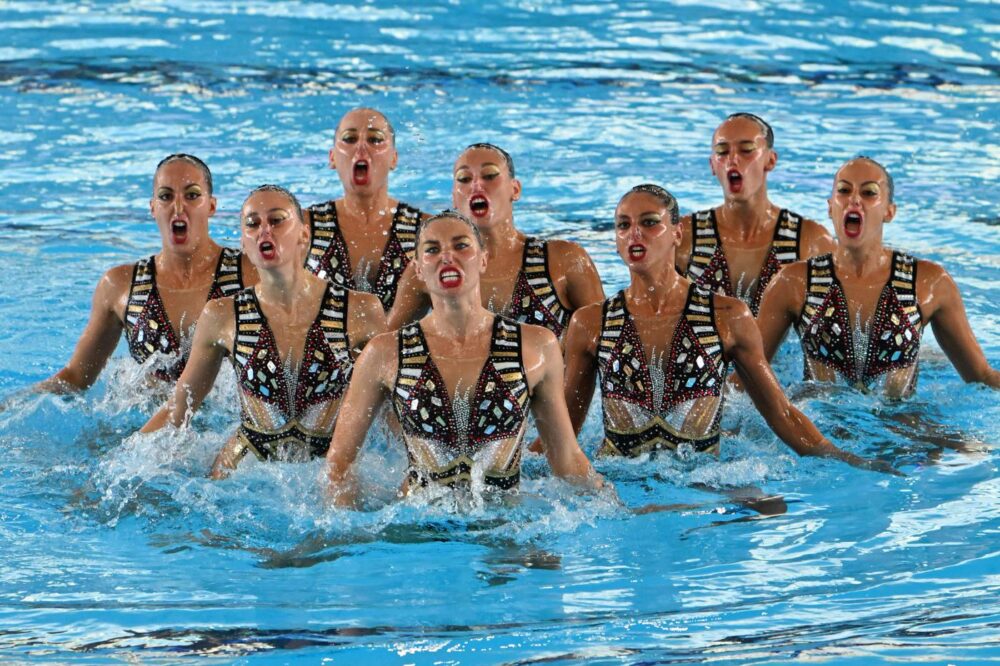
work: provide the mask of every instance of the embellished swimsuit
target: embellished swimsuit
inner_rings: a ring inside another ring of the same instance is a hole
[[[806,379],[814,378],[813,362],[829,368],[858,388],[867,389],[882,376],[891,374],[903,384],[905,394],[916,382],[917,359],[922,329],[921,315],[916,299],[916,259],[894,250],[890,276],[879,297],[867,334],[863,333],[859,322],[851,322],[845,292],[835,273],[831,253],[807,260],[808,271],[806,301],[796,327],[803,348]]]
[[[330,201],[309,207],[311,239],[305,266],[316,275],[346,289],[356,289],[376,294],[387,312],[395,300],[400,276],[413,257],[417,228],[423,214],[417,209],[400,201],[396,207],[390,227],[388,239],[384,247],[374,283],[370,285],[357,285],[350,263],[347,244],[339,225],[335,201]]]
[[[177,361],[167,367],[155,369],[154,375],[164,381],[175,382],[185,367],[189,351],[190,337],[183,334],[179,337],[174,333],[156,284],[155,256],[138,261],[134,266],[129,294],[125,311],[125,334],[130,354],[136,362],[142,364],[154,353],[178,355]],[[241,265],[242,253],[237,249],[222,248],[207,301],[231,295],[243,288]]]
[[[410,466],[410,480],[423,485],[434,482],[449,486],[481,480],[488,486],[509,490],[519,483],[522,443],[527,413],[528,387],[521,351],[521,326],[496,316],[493,324],[489,354],[470,397],[452,399],[435,362],[431,356],[420,323],[412,323],[399,330],[399,364],[393,394],[393,405],[402,428]]]
[[[281,362],[273,333],[263,313],[253,288],[243,289],[235,296],[236,336],[232,359],[238,384],[241,407],[241,424],[237,434],[241,444],[261,459],[276,457],[298,459],[324,455],[328,449],[342,395],[346,389],[353,366],[346,332],[348,292],[334,285],[327,285],[318,315],[306,334],[303,356],[297,374]]]
[[[715,451],[719,444],[723,394],[727,367],[714,317],[713,294],[707,290],[692,284],[689,289],[687,300],[672,337],[667,355],[648,359],[623,291],[604,303],[598,351],[598,366],[602,398],[605,438],[598,453],[634,456],[655,449],[675,449],[680,445],[688,445],[697,451]]]
[[[509,307],[502,315],[519,322],[544,326],[561,338],[573,313],[559,299],[549,271],[548,260],[548,242],[535,237],[528,237],[525,242],[521,269],[517,276]]]
[[[746,294],[734,294],[728,263],[724,253],[717,225],[715,209],[696,213],[692,214],[693,248],[686,273],[688,279],[715,292],[730,296],[738,295],[750,308],[753,315],[757,316],[764,290],[783,265],[798,261],[800,248],[802,217],[784,208],[780,211],[772,240],[759,276],[752,289]]]

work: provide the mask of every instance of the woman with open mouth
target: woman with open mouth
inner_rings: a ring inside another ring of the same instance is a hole
[[[342,287],[377,294],[386,312],[393,306],[401,275],[412,258],[416,228],[424,214],[414,207],[391,198],[388,192],[389,173],[396,168],[398,157],[395,145],[395,132],[385,115],[374,109],[358,108],[345,113],[338,125],[333,146],[329,152],[329,167],[337,171],[344,189],[343,197],[308,207],[306,215],[311,231],[311,241],[305,264],[313,273]]]
[[[216,478],[227,475],[249,451],[259,459],[304,460],[325,455],[343,395],[351,375],[354,358],[372,337],[385,330],[385,317],[380,303],[374,295],[343,289],[309,273],[302,267],[301,256],[310,239],[297,198],[282,187],[266,184],[254,190],[242,205],[242,248],[260,272],[260,284],[207,304],[196,331],[190,361],[176,384],[173,396],[141,430],[150,433],[169,423],[177,428],[187,421],[212,388],[223,359],[228,356],[235,370],[242,411],[240,428],[219,453],[211,472]]]
[[[544,326],[561,338],[573,312],[582,306],[602,300],[604,295],[600,278],[592,261],[580,244],[564,240],[544,240],[526,235],[514,226],[513,205],[521,196],[521,182],[515,178],[514,162],[506,151],[491,144],[480,143],[468,146],[455,162],[452,194],[454,207],[477,225],[482,235],[490,260],[482,280],[482,303],[488,309],[516,321]],[[397,302],[389,317],[390,328],[396,328],[412,321],[428,308],[430,298],[424,283],[415,277],[412,269],[404,273]]]
[[[482,306],[480,282],[487,269],[487,254],[477,226],[456,211],[447,211],[424,222],[418,235],[413,269],[431,297],[432,309],[426,317],[373,340],[359,358],[327,456],[331,495],[337,504],[352,505],[357,499],[357,485],[350,470],[377,411],[389,399],[401,426],[410,466],[402,492],[430,485],[468,488],[473,490],[514,488],[519,484],[524,432],[529,408],[533,411],[554,474],[587,486],[602,485],[575,439],[562,394],[563,365],[559,343],[554,334],[545,328],[508,321]]]
[[[181,375],[187,358],[193,329],[206,302],[231,294],[257,281],[256,269],[240,251],[219,246],[209,237],[208,224],[216,209],[210,170],[201,159],[188,154],[172,154],[162,160],[155,169],[150,210],[160,232],[162,247],[159,253],[135,263],[117,266],[106,272],[95,289],[89,321],[67,365],[50,378],[37,385],[37,389],[59,393],[89,388],[96,380],[125,332],[130,354],[138,364],[149,363],[152,378],[172,383]]]
[[[741,300],[715,293],[684,278],[674,270],[674,255],[682,239],[676,200],[669,192],[653,184],[638,185],[623,196],[615,212],[617,252],[630,270],[630,285],[607,301],[582,308],[573,316],[566,338],[566,399],[575,430],[581,430],[597,384],[601,388],[605,437],[598,454],[633,456],[660,449],[718,453],[724,388],[729,364],[733,363],[751,397],[775,433],[797,454],[837,458],[861,467],[879,467],[878,461],[869,461],[839,449],[822,436],[810,420],[787,400],[766,360],[750,310]]]
[[[765,294],[758,322],[768,359],[774,354],[789,327],[795,326],[802,343],[805,378],[826,381],[844,380],[862,390],[879,390],[889,397],[904,397],[915,389],[919,348],[922,331],[929,323],[941,347],[965,382],[977,382],[1000,388],[1000,372],[990,366],[972,332],[956,283],[941,266],[883,246],[883,229],[896,215],[893,181],[885,167],[868,157],[859,157],[846,162],[837,172],[828,208],[839,241],[834,252],[784,267]]]
[[[768,197],[767,176],[775,167],[778,155],[774,148],[774,134],[771,126],[755,114],[736,113],[729,116],[714,132],[710,168],[722,188],[724,200],[720,206],[682,218],[683,242],[677,253],[677,269],[689,279],[716,292],[741,298],[756,317],[762,295],[768,283],[783,265],[830,251],[834,245],[830,234],[819,224],[773,204]]]

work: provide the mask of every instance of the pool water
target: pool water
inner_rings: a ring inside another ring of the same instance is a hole
[[[894,462],[903,478],[862,471],[831,461],[797,458],[774,437],[745,397],[729,401],[721,460],[696,456],[596,462],[627,505],[685,504],[677,511],[636,515],[606,498],[580,495],[550,477],[544,459],[530,457],[521,494],[499,505],[475,497],[399,502],[392,495],[405,466],[400,445],[374,434],[362,457],[362,479],[373,498],[366,512],[326,509],[321,490],[322,465],[245,465],[227,482],[209,482],[204,473],[237,417],[232,378],[225,375],[192,431],[133,437],[156,403],[138,396],[139,373],[121,349],[99,383],[83,397],[19,396],[0,415],[0,660],[5,662],[520,663],[874,662],[980,663],[1000,659],[1000,485],[997,393],[963,383],[927,331],[918,394],[902,404],[802,382],[796,340],[789,340],[775,366],[795,403],[844,448]],[[383,109],[396,125],[400,160],[390,191],[429,211],[449,204],[451,162],[467,143],[493,140],[513,154],[525,189],[515,219],[526,231],[579,240],[594,256],[610,295],[628,276],[615,254],[610,217],[619,195],[643,180],[664,184],[689,212],[718,203],[720,192],[707,167],[711,131],[727,112],[751,110],[774,124],[780,161],[770,180],[771,200],[828,224],[825,202],[838,164],[859,152],[880,159],[895,175],[899,213],[887,230],[888,243],[945,265],[961,287],[970,320],[992,365],[1000,365],[1000,240],[994,190],[1000,174],[1000,10],[994,2],[945,0],[932,4],[795,0],[604,2],[501,0],[492,3],[140,2],[46,3],[14,0],[0,4],[0,260],[0,395],[8,396],[54,372],[68,358],[87,317],[92,289],[105,269],[156,252],[159,240],[148,210],[153,167],[168,152],[197,153],[213,168],[220,208],[212,232],[224,244],[237,242],[237,208],[251,186],[278,181],[311,203],[339,195],[339,183],[324,163],[338,115],[359,103]],[[788,511],[765,519],[729,496],[747,490],[783,497]],[[592,411],[581,440],[591,454],[601,439],[598,414]]]

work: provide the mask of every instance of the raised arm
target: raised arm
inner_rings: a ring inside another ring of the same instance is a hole
[[[715,295],[717,317],[725,351],[730,360],[734,362],[745,389],[768,424],[779,438],[799,455],[835,458],[865,469],[880,468],[879,461],[870,461],[840,449],[824,437],[810,420],[787,399],[764,355],[760,334],[746,305],[736,299]]]
[[[790,327],[792,327],[800,313],[804,304],[806,288],[806,273],[807,267],[805,262],[798,262],[783,268],[768,285],[764,292],[756,322],[759,331],[765,357],[768,361],[772,359]]]
[[[959,290],[951,276],[941,267],[931,262],[920,261],[917,268],[919,297],[923,296],[921,303],[922,314],[930,323],[936,339],[964,381],[982,383],[994,388],[1000,388],[1000,372],[990,366],[970,326]]]
[[[388,315],[387,330],[396,330],[421,317],[429,310],[430,300],[423,284],[415,274],[415,265],[411,262],[406,268],[401,276],[395,300],[392,308]]]
[[[371,341],[357,359],[348,389],[339,410],[336,426],[327,455],[328,492],[331,499],[337,506],[354,506],[357,492],[352,467],[376,414],[386,398],[386,393],[398,362],[397,337],[392,334],[383,334]]]
[[[590,304],[604,301],[604,291],[597,269],[587,252],[578,243],[562,240],[554,240],[549,243],[549,259],[556,282],[557,289],[564,292],[564,301],[573,311]]]
[[[94,383],[118,344],[123,328],[123,314],[131,279],[132,265],[123,265],[110,270],[102,277],[93,294],[90,317],[69,361],[65,366],[51,377],[37,384],[34,389],[41,392],[64,393],[75,390],[85,390]]]
[[[545,453],[554,474],[579,485],[601,488],[601,481],[592,468],[589,461],[577,442],[564,398],[563,363],[559,342],[549,330],[534,326],[525,326],[522,344],[525,351],[524,359],[531,390],[531,408],[536,420],[536,425],[544,443]]]
[[[169,400],[140,430],[145,433],[153,432],[168,424],[179,427],[196,411],[213,386],[222,361],[233,344],[235,333],[235,312],[232,298],[222,298],[207,302],[198,320],[192,345],[191,354]]]

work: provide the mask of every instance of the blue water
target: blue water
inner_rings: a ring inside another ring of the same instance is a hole
[[[430,663],[656,663],[920,660],[932,663],[980,663],[1000,659],[1000,485],[997,393],[961,382],[928,331],[918,394],[903,404],[803,384],[794,344],[776,365],[796,404],[844,448],[895,462],[907,475],[893,478],[788,453],[744,398],[731,401],[722,459],[597,461],[629,507],[655,503],[691,504],[682,511],[636,516],[602,498],[580,496],[550,478],[544,460],[528,460],[523,493],[507,505],[397,503],[391,495],[405,465],[398,445],[376,435],[363,456],[363,481],[375,499],[366,513],[324,509],[320,487],[323,465],[245,465],[231,480],[213,484],[203,474],[235,421],[232,380],[224,379],[192,432],[144,438],[130,436],[154,406],[136,395],[137,371],[119,357],[84,398],[22,397],[0,419],[0,662],[62,662]],[[715,204],[720,193],[706,166],[711,130],[729,111],[754,110],[775,125],[780,162],[770,181],[772,200],[823,222],[834,169],[854,153],[871,154],[896,176],[899,213],[887,230],[887,242],[943,264],[955,278],[988,359],[1000,366],[1000,242],[994,190],[1000,174],[1000,8],[993,2],[886,3],[854,1],[497,2],[492,3],[203,2],[1,3],[0,30],[0,266],[0,396],[52,374],[68,357],[87,317],[92,289],[105,268],[156,252],[159,240],[147,210],[154,164],[168,152],[195,152],[213,167],[219,204],[213,234],[233,245],[238,204],[252,185],[279,181],[310,203],[339,194],[339,183],[325,165],[333,125],[344,110],[363,103],[385,110],[397,127],[400,162],[390,191],[427,210],[448,204],[451,162],[470,141],[496,141],[513,153],[524,188],[516,222],[528,231],[580,240],[595,258],[610,293],[625,283],[609,223],[614,204],[627,187],[648,179],[669,187],[687,212]],[[765,520],[714,490],[748,486],[786,498],[787,513]],[[599,443],[599,425],[593,413],[581,439],[588,453]]]

